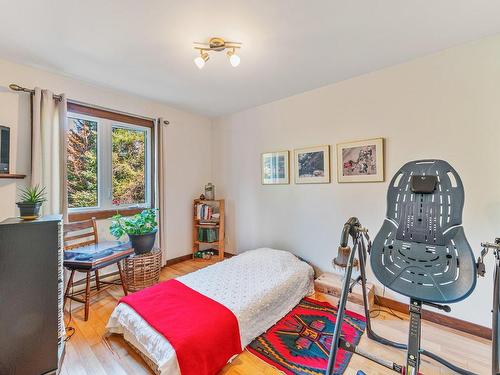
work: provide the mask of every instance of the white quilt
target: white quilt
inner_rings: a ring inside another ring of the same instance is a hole
[[[305,296],[313,293],[313,279],[314,273],[312,267],[299,259],[289,252],[265,248],[249,251],[224,261],[178,278],[180,282],[229,308],[236,315],[239,325],[242,349],[282,318]],[[108,322],[107,328],[110,333],[123,334],[126,339],[155,363],[162,374],[181,375],[174,349],[164,337],[151,327],[131,308],[125,304],[119,304],[113,312]]]

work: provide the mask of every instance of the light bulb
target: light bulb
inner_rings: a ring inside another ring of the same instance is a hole
[[[230,56],[229,61],[230,59],[230,62],[233,67],[237,67],[240,63],[240,57],[236,54],[233,52]]]
[[[208,54],[206,53],[200,53],[200,56],[196,57],[194,60],[194,62],[199,69],[201,69],[204,67],[205,63],[209,58]]]
[[[205,64],[205,60],[200,56],[199,56],[194,59],[194,62],[199,69],[201,69],[203,68]]]

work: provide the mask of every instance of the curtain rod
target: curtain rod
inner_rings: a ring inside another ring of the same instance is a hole
[[[14,91],[25,92],[30,93],[32,96],[35,92],[35,90],[22,87],[16,84],[11,84],[10,83],[9,88]],[[59,102],[62,98],[62,96],[60,95],[53,94],[53,99],[55,100],[59,100]]]
[[[29,95],[33,95],[35,92],[35,90],[22,87],[16,84],[10,84],[9,87],[11,90],[21,92],[26,92],[31,94]],[[87,106],[95,108],[109,110],[109,109],[102,107],[85,103],[74,100],[67,100],[70,102]],[[114,112],[121,113],[126,115],[130,115],[136,117],[140,117],[144,119],[149,120],[154,122],[156,120],[155,119],[147,117],[135,115],[136,114],[131,114],[124,112],[112,110]],[[61,101],[62,97],[63,96],[59,95],[53,94],[53,99]],[[167,120],[163,120],[165,125],[169,125],[171,123]]]

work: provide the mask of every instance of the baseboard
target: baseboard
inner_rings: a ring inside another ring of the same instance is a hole
[[[192,254],[189,254],[167,260],[164,266],[170,266],[184,261],[192,259]]]
[[[448,327],[483,338],[491,340],[492,336],[492,331],[490,328],[449,316],[424,309],[422,313],[422,319],[444,326]],[[377,305],[388,308],[401,313],[408,314],[409,305],[383,296],[375,295],[375,301]]]

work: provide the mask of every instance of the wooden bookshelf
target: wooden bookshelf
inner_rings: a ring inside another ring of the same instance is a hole
[[[193,203],[193,248],[192,246],[193,259],[197,261],[206,261],[202,258],[195,258],[194,254],[199,251],[211,248],[216,248],[218,251],[218,257],[221,261],[224,257],[225,243],[225,206],[224,199],[214,200],[205,200],[195,199]],[[202,220],[198,217],[197,206],[203,204],[209,206],[213,209],[213,213],[219,213],[219,218],[217,219]],[[217,241],[213,242],[199,241],[199,228],[204,228],[217,230]],[[210,221],[210,223],[204,223],[204,221]]]

